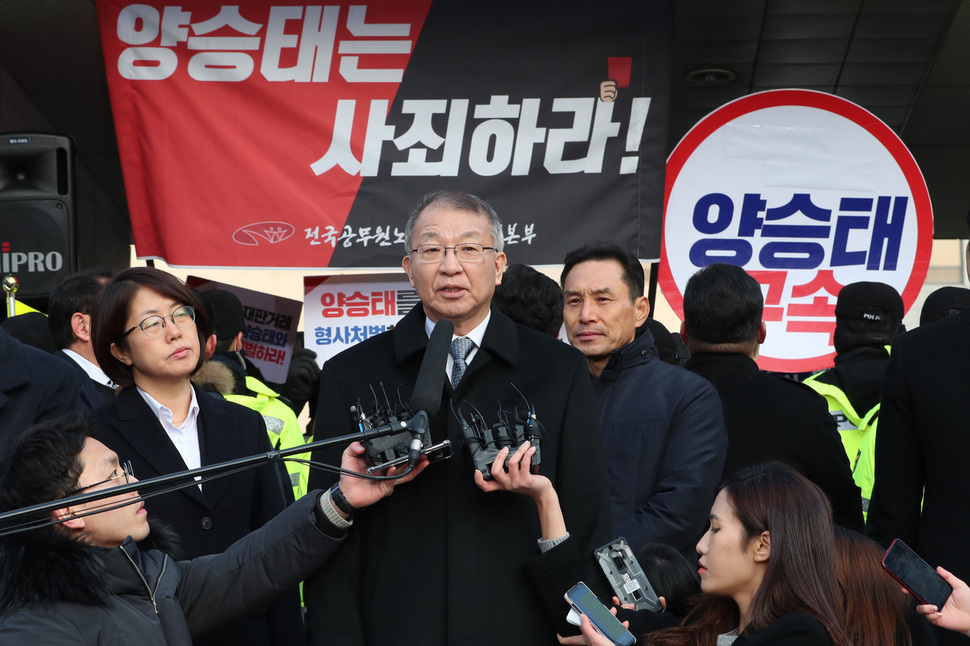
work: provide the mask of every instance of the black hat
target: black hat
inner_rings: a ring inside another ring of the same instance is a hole
[[[836,327],[834,335],[834,344],[837,353],[842,353],[857,347],[865,346],[878,347],[890,344],[894,336],[905,329],[902,323],[904,308],[900,295],[892,286],[878,282],[858,282],[847,285],[840,291],[835,309],[836,317]]]
[[[218,341],[227,341],[232,339],[240,332],[245,331],[246,327],[243,305],[237,296],[231,292],[219,289],[203,291],[204,297],[208,302],[207,312],[210,316],[212,323],[212,330]]]
[[[843,287],[838,296],[835,312],[837,319],[847,319],[878,322],[888,320],[901,321],[904,314],[903,302],[898,292],[892,287],[886,284],[878,282],[856,282]]]
[[[922,307],[919,324],[923,325],[949,316],[970,308],[970,289],[953,286],[946,286],[938,289],[927,296]]]

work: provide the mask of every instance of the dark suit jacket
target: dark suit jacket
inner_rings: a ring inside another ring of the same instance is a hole
[[[691,357],[685,367],[711,381],[721,398],[728,437],[728,447],[724,470],[725,477],[741,468],[768,461],[782,462],[794,468],[818,485],[829,496],[837,522],[855,529],[863,528],[861,494],[853,480],[849,463],[834,421],[828,411],[825,400],[809,387],[794,381],[762,372],[750,357],[740,354],[718,353],[698,353]]]
[[[431,421],[433,441],[452,440],[454,454],[449,461],[433,464],[413,482],[396,488],[392,497],[358,514],[353,530],[330,564],[304,585],[312,643],[325,645],[418,643],[429,646],[494,644],[497,636],[509,644],[555,644],[555,626],[547,619],[523,569],[526,562],[536,557],[540,531],[534,502],[526,496],[506,492],[484,493],[474,485],[473,469],[463,452],[451,403],[470,414],[472,403],[491,424],[500,401],[508,412],[525,404],[513,385],[528,399],[547,434],[541,445],[541,472],[553,481],[560,496],[567,526],[585,555],[611,538],[608,488],[587,365],[583,356],[568,345],[516,324],[493,308],[483,343],[454,392],[446,379],[440,411]],[[370,385],[409,399],[428,342],[423,309],[417,306],[391,331],[372,338],[334,357],[322,367],[316,439],[355,432],[349,408],[361,399],[367,414],[372,412]],[[314,460],[337,465],[341,448],[314,451]],[[336,476],[311,470],[310,487],[326,487]]]
[[[35,423],[55,418],[72,411],[80,411],[85,409],[79,390],[79,381],[74,372],[52,356],[38,349],[22,344],[0,327],[0,460],[6,457],[19,435]]]
[[[282,489],[274,468],[268,465],[229,476],[205,481],[202,490],[194,486],[145,500],[151,518],[164,522],[176,531],[182,541],[183,559],[222,552],[234,542],[264,524],[284,508]],[[127,387],[110,403],[93,412],[99,426],[96,438],[116,452],[122,461],[130,460],[136,477],[143,479],[185,470],[186,465],[150,407],[134,387]],[[271,451],[262,417],[254,411],[196,389],[202,464],[207,465]],[[195,642],[218,644],[282,645],[300,634],[298,603],[295,590],[286,600],[274,606],[270,615],[260,615],[216,630]]]
[[[78,377],[80,389],[80,396],[86,408],[92,410],[112,401],[115,395],[114,390],[93,380],[76,361],[62,350],[58,350],[52,355],[71,365]]]
[[[967,467],[970,452],[970,311],[919,327],[896,337],[885,376],[875,450],[875,482],[868,515],[868,529],[871,536],[885,545],[900,537],[933,567],[941,565],[964,580],[970,580],[970,487],[967,483]],[[966,637],[940,629],[937,634],[940,645],[965,643]]]

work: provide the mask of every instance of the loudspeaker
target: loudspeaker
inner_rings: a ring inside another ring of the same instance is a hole
[[[69,136],[40,133],[2,133],[0,137],[0,275],[12,274],[20,281],[17,299],[46,311],[47,296],[61,279],[77,270],[75,148],[73,140]]]

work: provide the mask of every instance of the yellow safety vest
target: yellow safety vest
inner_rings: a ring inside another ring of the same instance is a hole
[[[861,490],[863,515],[866,520],[874,482],[874,449],[880,403],[861,416],[854,408],[845,392],[836,386],[818,381],[816,373],[803,382],[825,398],[830,413],[836,422],[850,465],[854,482]]]
[[[270,442],[274,449],[283,449],[304,445],[305,441],[296,415],[291,408],[278,399],[280,395],[254,377],[246,376],[246,387],[256,396],[228,394],[226,399],[257,411],[263,416]],[[298,499],[307,493],[309,468],[307,464],[293,461],[291,459],[310,460],[310,452],[288,456],[285,465],[293,488],[294,498]]]

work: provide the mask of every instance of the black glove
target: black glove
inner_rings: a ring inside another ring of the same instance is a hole
[[[308,349],[297,347],[293,352],[285,383],[280,390],[281,398],[293,409],[296,414],[300,414],[308,399],[315,393],[319,386],[320,369],[317,365],[315,352]]]

